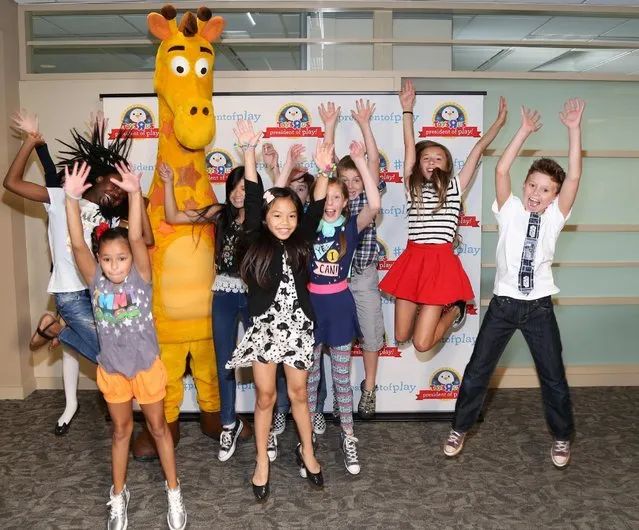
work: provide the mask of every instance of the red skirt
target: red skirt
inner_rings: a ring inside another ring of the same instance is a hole
[[[459,300],[468,301],[475,297],[469,280],[458,256],[454,254],[452,244],[421,244],[408,241],[407,247],[390,269],[379,285],[381,290],[399,299],[403,299],[425,305],[446,305]]]

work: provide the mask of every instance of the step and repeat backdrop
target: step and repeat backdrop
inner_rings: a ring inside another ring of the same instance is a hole
[[[358,99],[370,100],[377,107],[371,121],[380,154],[380,172],[388,187],[382,197],[382,208],[377,220],[380,280],[404,249],[407,241],[407,210],[403,179],[403,156],[402,111],[396,93],[295,93],[259,95],[248,94],[215,94],[213,100],[217,131],[215,139],[206,152],[208,178],[220,202],[224,201],[224,183],[229,171],[243,163],[242,153],[234,147],[235,139],[233,129],[238,119],[251,120],[256,130],[264,130],[264,142],[271,142],[279,153],[281,166],[292,143],[303,143],[306,147],[306,157],[302,163],[312,174],[317,170],[311,158],[315,147],[324,134],[318,110],[320,104],[332,101],[341,108],[334,149],[339,157],[348,154],[350,141],[362,138],[360,130],[350,113]],[[382,299],[386,339],[380,358],[378,372],[377,412],[383,413],[448,412],[453,410],[464,368],[470,358],[479,328],[479,297],[481,265],[481,213],[482,169],[481,164],[474,182],[464,198],[464,213],[460,226],[461,243],[456,250],[472,283],[476,299],[469,302],[467,319],[463,327],[447,335],[435,349],[425,353],[415,351],[411,344],[396,344],[394,337],[394,300],[387,298]],[[430,139],[444,144],[452,152],[456,173],[460,170],[468,154],[483,132],[483,94],[437,94],[419,93],[413,115],[416,141]],[[124,127],[133,127],[135,131],[130,159],[135,170],[143,173],[143,192],[148,190],[155,171],[159,128],[157,97],[103,95],[103,108],[111,131]],[[237,372],[237,409],[241,412],[252,412],[254,408],[254,388],[250,369]],[[359,400],[359,384],[364,376],[361,350],[355,346],[352,364],[352,380],[355,403]],[[198,411],[192,379],[188,375],[185,379],[185,396],[181,410],[185,412]],[[271,185],[271,177],[258,154],[258,169],[267,187]],[[331,384],[325,408],[332,411]]]

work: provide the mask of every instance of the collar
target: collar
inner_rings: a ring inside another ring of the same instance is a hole
[[[345,221],[345,217],[341,214],[340,217],[333,222],[328,222],[323,219],[320,222],[318,226],[317,232],[321,232],[324,237],[333,237],[335,234],[335,229],[342,226]]]

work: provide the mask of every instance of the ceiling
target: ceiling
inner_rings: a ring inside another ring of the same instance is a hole
[[[636,41],[639,49],[639,8],[636,18],[603,18],[578,16],[508,15],[438,15],[450,24],[453,38],[479,40],[486,39],[515,40]],[[567,48],[510,48],[455,45],[452,51],[453,70],[564,72],[591,72],[613,74],[639,74],[639,50],[583,50]],[[323,37],[372,37],[372,12],[323,13],[321,25],[317,13],[253,13],[224,13],[227,28],[223,36],[227,38],[269,38],[320,37],[320,25]],[[156,45],[86,47],[36,46],[32,48],[31,71],[38,73],[110,71],[153,71]],[[39,41],[107,39],[136,40],[147,36],[146,15],[142,13],[53,13],[41,15],[33,12],[31,40]],[[216,70],[299,70],[316,64],[316,47],[296,44],[260,45],[222,45],[216,45]],[[564,5],[594,4],[639,6],[639,0],[563,0]],[[327,46],[321,53],[347,54],[348,45]],[[370,67],[353,58],[353,64],[340,60],[341,68],[359,69]],[[433,15],[404,13],[396,13],[396,18],[433,18]],[[395,30],[399,38],[424,38],[423,32],[408,33]],[[557,1],[543,0],[531,1],[521,0],[517,3],[557,5]],[[423,49],[413,48],[420,57],[424,57]],[[20,3],[36,3],[32,0],[20,0]]]

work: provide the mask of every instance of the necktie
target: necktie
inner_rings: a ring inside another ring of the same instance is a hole
[[[521,263],[518,278],[518,285],[519,291],[526,295],[530,294],[534,287],[534,263],[536,248],[539,236],[540,222],[540,216],[536,213],[530,213],[527,229],[522,252]]]

